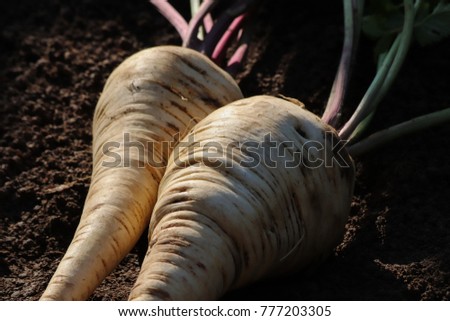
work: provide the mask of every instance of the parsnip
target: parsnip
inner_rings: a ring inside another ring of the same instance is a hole
[[[131,56],[115,69],[108,79],[96,107],[93,124],[93,169],[91,183],[78,228],[68,249],[40,300],[85,300],[133,247],[148,224],[156,198],[157,188],[170,152],[174,145],[169,144],[177,134],[183,134],[198,121],[217,108],[242,97],[241,91],[234,80],[202,54],[191,49],[173,46],[162,46],[143,50]]]
[[[313,267],[329,255],[342,238],[350,206],[355,176],[353,162],[345,149],[337,149],[339,139],[335,130],[313,114],[292,101],[268,96],[258,96],[239,100],[217,110],[198,123],[174,150],[159,188],[158,199],[151,218],[149,232],[149,247],[137,280],[129,296],[129,300],[211,300],[220,298],[227,291],[250,283],[260,279]]]

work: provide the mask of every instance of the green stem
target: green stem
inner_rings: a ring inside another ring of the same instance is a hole
[[[375,106],[373,103],[381,88],[394,59],[396,53],[400,44],[400,35],[398,35],[391,46],[385,58],[383,63],[377,72],[373,80],[354,113],[350,119],[343,127],[339,132],[340,137],[344,139],[348,139],[352,134],[357,126],[371,113],[375,110]]]
[[[338,68],[328,101],[321,119],[326,123],[334,127],[336,127],[341,116],[341,111],[347,88],[351,72],[351,68],[357,48],[361,24],[362,9],[364,5],[363,0],[343,0],[344,22],[344,41],[340,60]]]
[[[198,33],[201,28],[202,22],[206,15],[208,15],[214,7],[218,4],[219,0],[204,0],[200,6],[197,10],[195,15],[191,19],[188,24],[187,34],[183,42],[182,46],[195,49],[199,51],[199,47],[201,46],[201,42],[198,38]]]
[[[450,108],[446,108],[429,114],[417,117],[380,131],[375,133],[352,145],[347,148],[349,152],[352,156],[359,156],[375,149],[391,141],[416,132],[435,126],[439,125],[450,120]]]
[[[194,17],[197,13],[199,10],[201,4],[201,0],[190,0],[190,3],[191,17]],[[197,36],[199,40],[203,40],[204,38],[204,32],[203,28],[199,27]]]
[[[347,139],[352,136],[352,140],[356,138],[354,132],[358,125],[375,110],[379,102],[390,88],[400,69],[404,61],[406,54],[409,49],[411,41],[414,26],[415,10],[412,0],[404,0],[405,16],[404,25],[401,33],[397,36],[376,75],[356,110],[350,119],[339,132],[340,138]],[[358,135],[361,133],[364,128],[359,128]]]
[[[191,17],[195,16],[195,15],[199,9],[201,0],[190,0],[190,7],[191,13]]]

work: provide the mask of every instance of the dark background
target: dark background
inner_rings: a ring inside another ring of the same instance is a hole
[[[90,181],[91,161],[91,122],[95,105],[107,76],[127,56],[145,47],[181,43],[174,30],[145,0],[123,1],[95,1],[17,0],[1,2],[0,8],[0,300],[38,300],[69,243],[76,228]],[[450,128],[444,125],[407,137],[357,159],[357,180],[353,204],[344,240],[330,259],[310,275],[300,274],[267,280],[229,294],[224,299],[237,300],[448,300],[450,296],[450,188],[448,182],[450,175]],[[342,41],[342,10],[340,1],[281,1],[268,1],[261,7],[248,60],[237,79],[245,95],[280,93],[301,100],[315,113],[320,114],[327,99],[339,59]],[[374,131],[431,111],[450,107],[450,38],[436,45],[425,47],[413,46],[392,89],[382,103],[369,130]],[[146,250],[146,236],[92,295],[91,300],[125,300],[139,270],[139,263]],[[355,107],[374,75],[374,65],[371,41],[363,37],[361,43],[346,105],[347,113]]]

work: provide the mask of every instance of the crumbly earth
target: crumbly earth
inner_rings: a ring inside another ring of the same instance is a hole
[[[91,162],[91,125],[94,107],[108,75],[124,58],[145,47],[181,43],[174,30],[147,1],[90,0],[74,1],[41,0],[1,1],[0,10],[0,288],[0,300],[35,300],[39,298],[73,236],[90,182]],[[246,288],[233,291],[223,298],[230,300],[450,300],[450,192],[450,152],[450,126],[444,125],[396,141],[357,159],[357,180],[353,203],[344,238],[332,256],[317,270],[259,282]],[[296,1],[267,1],[258,13],[253,42],[247,61],[237,78],[245,95],[264,94],[281,94],[301,100],[315,113],[320,114],[326,102],[338,63],[342,41],[342,10],[339,2],[304,2],[298,11]],[[413,46],[392,89],[382,103],[370,127],[374,131],[431,111],[450,107],[450,38],[438,44],[426,47]],[[144,235],[134,249],[92,295],[91,300],[125,300],[138,272],[146,247]],[[362,38],[346,104],[346,116],[357,104],[374,75],[373,42]],[[174,3],[186,10],[186,0]]]

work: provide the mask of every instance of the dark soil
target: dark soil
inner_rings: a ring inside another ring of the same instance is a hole
[[[90,182],[91,160],[91,125],[94,107],[108,75],[124,58],[143,48],[166,44],[180,44],[177,34],[147,1],[88,0],[70,1],[45,0],[40,1],[18,0],[0,3],[0,158],[0,300],[38,300],[70,241],[77,225]],[[333,256],[317,270],[308,275],[304,273],[261,282],[229,294],[224,299],[244,300],[450,300],[450,189],[450,128],[447,124],[395,142],[356,160],[358,173],[354,199],[345,237]],[[311,1],[302,3],[298,11],[296,1],[270,1],[261,9],[248,62],[237,78],[245,95],[279,93],[299,99],[319,115],[327,99],[339,58],[342,39],[342,14],[340,2]],[[426,47],[413,46],[406,63],[388,96],[383,101],[371,127],[373,131],[431,111],[450,107],[450,38],[438,44]],[[135,248],[93,294],[91,300],[125,300],[139,270],[139,264],[146,249],[145,235]],[[363,38],[346,106],[348,111],[356,105],[374,73],[371,42]]]

